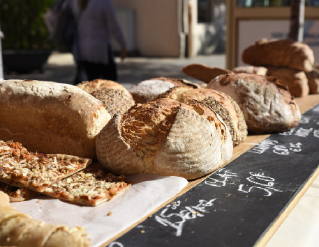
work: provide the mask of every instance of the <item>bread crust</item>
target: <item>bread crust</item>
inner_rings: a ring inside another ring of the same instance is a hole
[[[258,66],[239,66],[234,68],[231,70],[235,73],[248,73],[260,75],[266,75],[268,69],[266,67]]]
[[[111,117],[100,101],[79,88],[71,85],[57,83],[44,81],[22,80],[9,80],[0,82],[0,139],[5,141],[12,140],[20,142],[30,151],[34,152],[67,154],[94,159],[96,158],[95,147],[95,140],[97,135]]]
[[[315,94],[319,93],[319,70],[314,69],[314,70],[306,74],[308,81],[309,90],[310,94]]]
[[[145,173],[151,174],[181,176],[187,179],[194,179],[213,171],[226,164],[231,159],[233,147],[231,137],[228,129],[219,116],[211,111],[204,105],[198,102],[194,102],[189,106],[170,99],[161,99],[142,105],[139,104],[133,107],[126,113],[122,115],[118,115],[110,121],[100,133],[97,139],[97,156],[100,163],[113,173],[118,174],[131,175]]]
[[[258,75],[240,73],[242,74],[222,75],[216,78],[209,83],[208,88],[214,89],[226,93],[236,101],[243,112],[249,131],[262,134],[275,133],[286,131],[298,125],[301,115],[297,104],[285,85],[281,84],[280,81],[273,77],[262,76]]]
[[[286,67],[303,71],[308,72],[312,71],[314,63],[314,55],[312,49],[307,45],[303,43],[299,42],[295,42],[291,40],[272,40],[262,39],[257,41],[252,45],[248,47],[243,51],[242,55],[242,59],[244,63],[256,66],[265,66],[269,65],[271,66]]]
[[[212,67],[202,64],[190,64],[190,65],[183,67],[182,70],[185,74],[189,76],[204,82],[208,83],[217,76],[224,74],[232,73],[233,72],[229,70],[216,67]]]

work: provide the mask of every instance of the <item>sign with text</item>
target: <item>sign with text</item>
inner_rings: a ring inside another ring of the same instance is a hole
[[[241,56],[245,48],[246,48],[257,41],[263,38],[274,39],[286,39],[288,36],[290,25],[290,20],[240,20],[238,25],[238,47],[237,62],[237,66],[241,66],[245,65],[242,60]],[[319,60],[319,20],[305,20],[304,27],[304,43],[308,44],[310,48],[314,51],[315,59],[316,61]]]

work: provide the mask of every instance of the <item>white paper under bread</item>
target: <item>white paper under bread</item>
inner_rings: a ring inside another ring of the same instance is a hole
[[[181,191],[188,183],[185,178],[171,176],[167,177],[151,175],[137,175],[128,177],[134,184],[125,192],[121,195],[112,199],[111,201],[101,204],[95,207],[83,206],[63,202],[59,200],[44,196],[40,196],[35,199],[27,201],[11,203],[14,208],[23,213],[27,214],[33,218],[51,224],[65,224],[70,227],[77,226],[81,226],[85,228],[90,235],[92,242],[91,246],[96,247],[101,245],[128,227],[135,223]],[[111,216],[107,216],[109,211],[113,212]],[[37,203],[40,199],[41,203]]]

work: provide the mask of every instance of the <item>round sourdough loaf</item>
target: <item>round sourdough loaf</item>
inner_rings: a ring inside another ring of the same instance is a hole
[[[96,136],[107,123],[111,117],[101,102],[89,94],[77,87],[71,85],[45,81],[25,80],[9,80],[0,82],[0,139],[6,141],[11,140],[22,143],[29,151],[56,154],[66,154],[95,159],[96,158],[95,145]]]
[[[129,91],[132,95],[136,103],[145,103],[150,101],[154,99],[160,94],[176,86],[187,86],[193,88],[199,88],[200,86],[183,79],[179,79],[163,77],[158,77],[160,78],[155,78],[143,81],[132,87]]]
[[[120,114],[125,112],[131,107],[136,104],[132,96],[127,89],[120,84],[116,82],[108,80],[97,79],[92,81],[86,81],[79,84],[77,86],[89,93],[96,98],[103,102],[105,107],[109,113],[113,116],[115,114]]]
[[[208,84],[208,88],[224,92],[233,98],[238,104],[244,115],[249,131],[262,134],[283,132],[288,130],[293,127],[297,126],[300,120],[301,116],[298,106],[293,97],[289,92],[286,86],[280,83],[277,78],[251,74],[240,73],[242,74],[236,74],[222,75],[214,79]]]
[[[185,87],[175,87],[164,93],[157,98],[169,98],[177,101],[183,103],[187,104],[193,100],[196,100],[204,104],[209,108],[219,115],[227,126],[229,130],[232,137],[233,145],[236,146],[246,138],[248,133],[246,123],[242,112],[240,108],[236,102],[232,98],[226,94],[212,89],[193,89]]]
[[[224,165],[231,159],[233,148],[231,137],[228,129],[219,116],[202,104],[194,100],[188,105],[169,99],[160,99],[148,103],[135,105],[124,114],[117,115],[110,120],[97,137],[96,144],[97,155],[99,162],[105,166],[110,172],[118,174],[129,175],[140,174],[145,173],[150,174],[180,176],[189,179],[194,179],[205,175],[219,168]]]

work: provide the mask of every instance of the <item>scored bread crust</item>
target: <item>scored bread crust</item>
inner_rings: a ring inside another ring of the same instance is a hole
[[[191,64],[182,68],[182,71],[187,75],[194,78],[204,82],[208,83],[217,76],[223,74],[228,74],[233,72],[229,70],[216,67],[212,67],[202,64]]]
[[[286,131],[298,125],[301,118],[299,108],[293,97],[289,92],[286,86],[282,84],[276,78],[252,74],[240,73],[242,74],[222,75],[214,79],[208,84],[208,88],[214,89],[226,93],[235,100],[243,112],[249,131],[262,134],[276,133]]]
[[[256,42],[245,49],[242,54],[242,59],[244,63],[257,66],[264,66],[268,65],[282,67],[286,67],[304,71],[304,72],[308,72],[312,71],[315,59],[314,54],[312,50],[307,44],[286,39],[282,40],[275,40],[261,39]]]
[[[181,176],[187,179],[194,179],[205,175],[219,168],[227,163],[231,159],[233,148],[231,137],[228,129],[219,116],[208,109],[205,105],[195,102],[190,106],[175,101],[170,99],[161,99],[142,105],[136,105],[123,115],[119,115],[112,119],[99,134],[97,140],[97,156],[100,163],[113,173],[118,174],[131,175],[145,173],[151,174]]]
[[[157,99],[164,98],[169,98],[177,101],[183,103],[187,104],[193,100],[196,100],[204,104],[219,115],[227,126],[232,136],[233,145],[236,146],[246,138],[248,133],[246,124],[243,113],[238,105],[231,97],[224,93],[211,89],[192,89],[184,87],[175,87],[160,95]]]
[[[95,140],[98,133],[105,125],[111,117],[101,102],[86,92],[75,86],[64,84],[44,81],[22,80],[7,80],[5,81],[0,81],[0,133],[1,139],[5,141],[14,140],[22,143],[29,150],[34,152],[67,154],[94,159],[96,158],[95,149]]]

